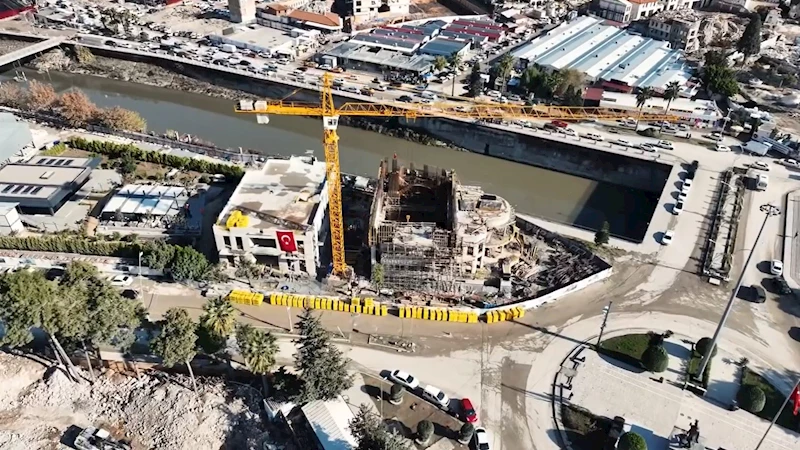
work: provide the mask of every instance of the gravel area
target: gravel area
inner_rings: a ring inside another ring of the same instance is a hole
[[[7,54],[25,47],[31,44],[30,42],[3,38],[0,38],[0,55]]]
[[[263,448],[263,442],[267,437],[258,414],[258,400],[247,396],[252,391],[243,389],[239,392],[215,380],[199,381],[197,395],[190,389],[191,383],[188,378],[169,376],[157,372],[137,378],[124,376],[110,371],[99,376],[95,382],[72,383],[61,370],[47,369],[25,358],[0,353],[0,383],[4,387],[0,391],[0,447],[6,450],[56,448],[58,441],[69,427],[74,425],[82,428],[90,425],[107,427],[130,439],[135,449],[153,449],[190,450],[226,448],[245,449]]]

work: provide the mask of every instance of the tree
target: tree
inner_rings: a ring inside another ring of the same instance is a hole
[[[436,71],[442,71],[448,64],[447,58],[443,56],[436,56],[436,57],[433,63],[433,66]]]
[[[583,106],[583,100],[582,91],[577,88],[573,86],[569,86],[563,96],[562,104],[566,106]]]
[[[724,67],[728,67],[728,61],[727,57],[723,51],[714,50],[710,50],[704,54],[704,67],[715,66]]]
[[[750,20],[738,42],[737,43],[737,49],[747,57],[756,55],[760,52],[762,23],[761,18],[758,14],[752,14]]]
[[[28,91],[25,100],[27,110],[35,112],[48,110],[55,105],[58,99],[58,96],[52,85],[42,83],[36,80],[31,80],[29,84]]]
[[[12,108],[18,108],[24,105],[25,95],[18,84],[3,82],[0,86],[0,105],[6,106]]]
[[[712,339],[708,337],[704,337],[699,340],[695,345],[695,351],[699,354],[704,356],[707,352],[712,343]],[[715,345],[712,351],[711,356],[712,357],[716,356],[717,352],[717,348]]]
[[[318,318],[313,315],[312,310],[306,308],[300,318],[298,329],[300,336],[295,342],[298,348],[295,358],[295,365],[303,382],[298,399],[298,403],[305,403],[317,400],[330,400],[352,386],[353,381],[347,370],[347,361],[335,345],[331,344],[329,333],[323,329]]]
[[[670,107],[673,100],[678,98],[680,93],[681,89],[680,83],[676,81],[672,81],[666,84],[666,88],[662,96],[663,99],[667,100],[666,114],[669,114]],[[664,122],[662,120],[660,128],[659,133],[663,132]]]
[[[600,229],[595,233],[595,237],[594,241],[596,245],[603,245],[608,243],[610,235],[610,224],[606,221],[604,221]]]
[[[730,68],[718,65],[704,66],[702,78],[704,84],[708,90],[726,97],[730,97],[738,94],[739,88],[734,71]]]
[[[458,438],[457,437],[458,442],[462,444],[466,444],[470,442],[474,434],[475,428],[472,424],[467,422],[463,424],[459,431]]]
[[[358,443],[356,450],[409,450],[409,447],[401,437],[395,434],[388,432],[378,416],[373,413],[367,405],[362,404],[349,425],[351,433]]]
[[[462,57],[460,53],[455,52],[450,55],[448,61],[450,66],[453,71],[453,74],[451,88],[451,96],[455,95],[454,90],[455,92],[455,85],[457,77],[456,74],[458,73],[460,66],[462,62]]]
[[[276,361],[275,359],[278,349],[275,336],[271,333],[266,331],[253,328],[250,324],[237,326],[236,333],[237,341],[243,358],[248,367],[253,374],[263,375],[270,372]]]
[[[564,97],[569,89],[571,88],[579,93],[583,91],[585,80],[584,74],[582,72],[572,69],[563,69],[558,72],[558,82],[555,88],[554,94],[557,96]]]
[[[143,255],[142,260],[143,264],[150,268],[158,270],[162,270],[171,265],[175,257],[176,247],[161,241],[151,241],[144,244],[142,248]]]
[[[627,432],[621,436],[618,442],[617,446],[617,450],[647,450],[646,442],[642,436],[634,432]]]
[[[207,270],[209,263],[205,256],[196,250],[188,246],[186,247],[180,247],[176,249],[174,259],[170,267],[172,277],[177,280],[200,280]]]
[[[65,121],[72,126],[78,127],[87,125],[96,115],[98,109],[83,92],[78,90],[72,90],[62,94],[59,100],[60,114]]]
[[[666,350],[663,346],[657,345],[659,346],[649,346],[642,355],[641,361],[644,368],[650,372],[657,373],[663,372],[668,368],[669,358]]]
[[[756,414],[762,411],[766,402],[766,397],[764,391],[759,387],[755,385],[743,385],[737,393],[737,402],[739,406],[749,412]]]
[[[116,167],[120,174],[125,175],[133,174],[136,170],[138,166],[138,162],[129,155],[125,155],[116,162]]]
[[[201,317],[200,321],[203,326],[216,335],[220,337],[226,338],[233,333],[237,314],[238,312],[227,297],[217,297],[208,300],[203,307],[204,314]]]
[[[498,63],[498,74],[502,80],[502,84],[501,91],[505,92],[507,88],[508,79],[513,71],[515,65],[515,61],[514,56],[509,53],[503,54]]]
[[[390,391],[390,403],[396,405],[400,405],[403,400],[405,390],[403,386],[398,384],[392,384]]]
[[[427,445],[432,437],[434,432],[434,426],[430,421],[426,420],[421,420],[417,426],[417,443],[423,445]]]
[[[136,132],[144,132],[146,129],[146,121],[137,112],[122,108],[117,105],[111,108],[105,109],[99,111],[99,120],[101,125],[114,130],[120,130]]]
[[[196,392],[196,383],[190,362],[195,357],[197,338],[196,332],[197,326],[191,319],[186,310],[178,308],[171,308],[166,312],[164,320],[160,322],[160,332],[151,342],[151,348],[155,354],[161,358],[165,366],[172,367],[179,363],[186,363],[189,372]]]
[[[373,283],[379,288],[383,286],[384,280],[384,269],[383,265],[379,263],[375,263],[372,267],[371,276],[372,283]]]
[[[635,131],[638,131],[638,128],[643,109],[647,101],[648,100],[653,97],[653,91],[651,87],[646,87],[640,89],[636,96],[636,105],[639,109],[639,111],[636,123]]]
[[[82,261],[76,261],[68,264],[64,271],[59,283],[63,286],[71,286],[86,282],[91,279],[99,276],[99,271],[96,266],[90,263]]]
[[[472,97],[476,97],[480,95],[483,90],[483,81],[481,69],[479,64],[475,63],[472,67],[471,72],[469,78],[469,95]]]

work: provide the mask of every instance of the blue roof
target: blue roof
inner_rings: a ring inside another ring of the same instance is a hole
[[[420,53],[427,54],[444,56],[448,56],[461,51],[471,44],[467,41],[460,41],[444,38],[435,38],[426,44],[421,48]]]

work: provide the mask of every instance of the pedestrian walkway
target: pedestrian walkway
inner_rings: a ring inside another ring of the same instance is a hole
[[[784,218],[785,220],[783,248],[784,278],[792,289],[800,289],[800,189],[787,194],[786,208]]]

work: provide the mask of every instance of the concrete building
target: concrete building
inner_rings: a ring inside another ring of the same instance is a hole
[[[89,178],[91,172],[100,162],[99,158],[77,158],[36,156],[25,162],[7,164],[0,169],[0,203],[17,203],[20,212],[24,214],[45,214],[52,215],[76,192],[84,185]]]
[[[673,11],[691,9],[698,0],[596,0],[591,9],[598,16],[624,24],[634,21],[644,20],[661,11]]]
[[[256,17],[256,4],[255,0],[228,0],[228,7],[231,21],[235,23],[250,23],[255,21]]]
[[[516,232],[514,210],[507,201],[494,195],[485,194],[480,187],[462,186],[454,172],[426,166],[420,169],[413,166],[401,167],[397,158],[381,163],[378,182],[371,210],[369,238],[373,264],[382,264],[384,276],[383,285],[388,288],[409,291],[460,291],[473,280],[486,278],[491,272],[490,268],[496,269],[512,256],[505,248],[512,242]]]
[[[669,113],[679,116],[688,122],[710,124],[714,124],[725,117],[713,101],[709,100],[693,100],[685,98],[676,98],[670,105]],[[603,92],[599,103],[599,107],[617,109],[630,110],[633,118],[638,110],[636,96],[632,94],[609,92]],[[667,101],[660,97],[653,97],[645,102],[642,112],[651,113],[666,113]]]
[[[21,156],[24,154],[23,149],[33,146],[33,138],[29,126],[26,122],[20,121],[12,114],[8,113],[0,113],[0,136],[3,136],[0,140],[0,165],[7,163],[13,156]]]
[[[319,43],[318,37],[321,32],[314,30],[303,30],[287,25],[288,32],[279,27],[265,27],[254,25],[234,27],[224,30],[222,34],[213,34],[209,36],[209,40],[222,44],[230,44],[241,49],[247,49],[257,52],[262,52],[270,55],[281,54],[296,56],[317,47]],[[262,25],[262,18],[258,17],[258,22]]]
[[[631,2],[624,0],[600,0],[593,4],[593,11],[599,16],[612,21],[625,24],[631,22],[632,6]]]
[[[122,187],[108,200],[101,210],[100,219],[114,221],[138,221],[148,218],[156,219],[166,217],[173,217],[182,214],[185,210],[189,195],[185,188],[176,186],[130,184]]]
[[[355,25],[365,23],[380,17],[401,16],[409,14],[411,0],[349,0],[352,4],[352,13]]]
[[[727,12],[732,12],[732,13],[749,11],[752,5],[750,0],[711,0],[707,3],[709,3],[717,8],[722,11]],[[703,3],[706,4],[705,0]]]
[[[450,57],[454,54],[458,54],[463,57],[470,48],[471,42],[469,41],[451,39],[443,37],[439,37],[433,39],[420,48],[419,52],[420,54],[436,56]]]
[[[534,64],[547,70],[573,69],[585,74],[587,80],[600,82],[609,88],[621,91],[645,87],[664,89],[667,83],[674,81],[684,84],[693,76],[685,63],[683,52],[671,48],[669,43],[637,35],[607,23],[602,18],[582,16],[551,29],[525,45],[513,51],[512,55],[524,66]]]
[[[645,19],[655,14],[664,8],[664,4],[658,0],[627,0],[632,4],[631,15],[631,21],[636,21]]]
[[[356,41],[350,41],[341,43],[325,52],[324,56],[335,59],[338,65],[350,69],[371,71],[379,73],[388,70],[417,75],[423,75],[431,71],[435,57],[430,55],[407,54],[412,52],[388,49],[370,45],[363,45]]]
[[[672,48],[683,50],[688,53],[694,52],[699,50],[699,38],[700,20],[684,19],[670,16],[667,12],[652,17],[648,22],[648,35],[656,39],[668,41]]]
[[[0,235],[8,235],[21,232],[25,230],[25,228],[20,218],[17,208],[18,204],[16,203],[0,203]]]
[[[309,156],[295,156],[287,160],[269,159],[262,170],[247,171],[218,218],[213,230],[215,242],[221,259],[235,264],[241,256],[253,257],[257,263],[267,265],[287,273],[316,275],[320,263],[320,249],[327,237],[328,227],[327,217],[328,198],[325,163]]]

